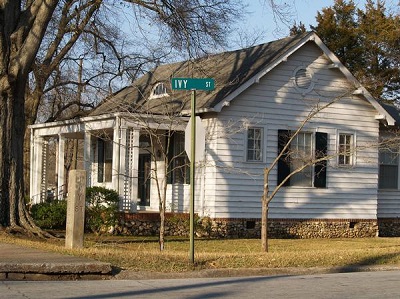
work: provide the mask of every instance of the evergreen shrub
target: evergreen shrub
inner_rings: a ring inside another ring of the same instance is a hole
[[[88,187],[86,190],[86,196],[85,227],[87,231],[90,231],[96,234],[106,233],[110,228],[117,224],[118,220],[119,204],[119,196],[117,192],[113,190],[102,187]]]
[[[44,229],[65,229],[66,224],[67,204],[67,200],[59,200],[61,201],[56,200],[51,202],[45,202],[33,205],[30,210],[31,215],[35,222],[38,226]]]

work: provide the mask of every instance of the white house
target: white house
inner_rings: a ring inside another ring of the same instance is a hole
[[[179,172],[172,171],[168,178],[168,197],[167,210],[187,213],[189,202],[186,159],[181,153],[184,141],[183,132],[190,113],[190,91],[171,90],[171,77],[215,78],[215,91],[197,91],[196,114],[201,117],[207,136],[203,163],[197,168],[195,212],[202,216],[207,216],[219,223],[233,223],[236,236],[258,228],[261,215],[261,198],[263,191],[263,170],[270,165],[291,135],[314,109],[328,103],[332,103],[306,123],[288,149],[298,154],[280,162],[272,171],[269,183],[271,190],[293,170],[302,165],[303,157],[330,156],[329,160],[306,168],[289,179],[271,202],[269,215],[273,233],[282,236],[371,236],[379,234],[388,235],[400,215],[398,151],[384,150],[379,154],[378,143],[397,123],[400,118],[396,110],[375,100],[323,43],[315,33],[311,32],[244,49],[213,55],[196,60],[159,66],[124,89],[107,99],[87,117],[77,119],[31,126],[32,145],[31,152],[31,198],[34,203],[41,201],[46,190],[46,140],[55,136],[58,140],[57,177],[59,191],[65,183],[64,156],[65,139],[76,138],[84,140],[84,167],[88,172],[88,185],[109,187],[118,191],[121,197],[121,211],[158,211],[159,203],[154,180],[147,179],[156,167],[162,169],[163,158],[161,154],[149,155],[146,149],[150,141],[145,128],[174,131],[170,149],[178,156]],[[132,114],[139,112],[142,120],[132,119]],[[161,171],[159,180],[167,179]],[[174,112],[173,122],[167,116]]]

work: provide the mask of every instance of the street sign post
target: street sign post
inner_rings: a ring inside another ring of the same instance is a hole
[[[194,211],[195,189],[195,168],[196,156],[200,157],[202,153],[196,155],[196,123],[195,112],[196,94],[196,90],[201,90],[210,91],[214,89],[215,84],[214,79],[208,78],[171,78],[171,84],[172,90],[191,90],[191,109],[190,140],[190,250],[189,254],[191,263],[194,264]],[[187,137],[185,135],[185,140]]]

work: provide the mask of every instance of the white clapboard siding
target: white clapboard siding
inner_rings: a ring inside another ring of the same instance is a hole
[[[263,190],[263,169],[273,161],[277,154],[277,138],[278,129],[296,129],[316,103],[328,103],[338,95],[349,91],[350,86],[339,71],[328,67],[331,63],[314,43],[308,43],[275,68],[258,82],[250,87],[232,101],[228,107],[224,107],[212,123],[208,120],[209,126],[213,128],[210,148],[212,152],[208,157],[214,164],[206,170],[206,189],[204,201],[210,216],[225,218],[260,218],[261,198]],[[358,147],[363,144],[366,148],[357,152],[355,166],[351,168],[338,168],[335,158],[328,162],[327,177],[327,188],[311,188],[289,187],[282,188],[270,203],[270,218],[331,219],[374,219],[377,215],[377,196],[378,156],[376,148],[372,148],[368,145],[378,140],[379,132],[379,122],[374,118],[377,113],[372,106],[360,96],[348,96],[321,112],[305,126],[304,131],[328,133],[328,151],[333,154],[337,147],[337,133],[342,132],[355,134]],[[265,147],[263,155],[265,160],[260,163],[249,163],[245,162],[246,140],[246,125],[264,128]],[[315,88],[309,93],[304,95],[293,86],[293,71],[300,66],[307,67],[314,72]],[[271,172],[270,187],[275,188],[277,172],[275,167]]]
[[[398,190],[379,190],[378,193],[378,218],[399,218],[400,216],[400,191]]]

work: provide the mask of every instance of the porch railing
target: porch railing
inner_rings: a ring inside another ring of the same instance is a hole
[[[47,188],[47,190],[35,195],[34,195],[30,198],[30,202],[31,204],[35,203],[50,202],[56,200],[65,200],[67,196],[67,193],[65,189],[65,185],[60,186],[59,188],[55,187]]]

